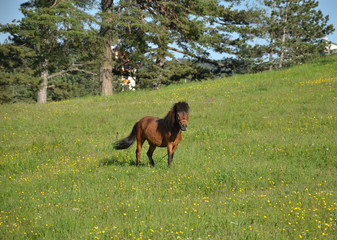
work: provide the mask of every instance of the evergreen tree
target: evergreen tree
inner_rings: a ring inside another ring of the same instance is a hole
[[[265,20],[265,28],[262,28],[264,31],[266,27],[267,28],[266,31],[267,36],[266,37],[268,41],[268,60],[269,70],[272,70],[273,66],[273,57],[275,49],[275,45],[274,44],[277,33],[277,24],[275,16],[276,10],[276,0],[265,0],[264,2],[266,5],[267,6],[272,8],[269,19],[268,17],[264,17],[265,15],[262,16],[263,20],[264,22]]]
[[[114,70],[126,61],[131,68],[137,68],[142,67],[143,69],[137,72],[137,76],[144,82],[151,78],[153,84],[158,85],[169,82],[170,78],[173,64],[168,62],[181,62],[175,57],[173,52],[179,52],[197,58],[206,51],[201,47],[206,45],[206,41],[202,38],[205,31],[206,20],[201,19],[206,11],[206,7],[216,7],[217,1],[135,1],[137,0],[116,2],[108,1],[109,10],[102,9],[101,33],[101,35],[104,39],[104,60],[102,65],[107,70],[102,72],[110,73],[112,69],[108,69],[111,65]],[[111,82],[113,77],[109,75],[109,89],[111,89]],[[101,84],[105,81],[101,73]],[[140,84],[144,86],[149,84]]]
[[[153,84],[158,85],[162,83],[170,81],[172,61],[177,63],[182,62],[175,58],[175,53],[180,53],[201,63],[206,63],[214,64],[218,66],[224,66],[223,64],[210,59],[209,50],[213,50],[221,53],[244,54],[244,49],[243,44],[252,36],[247,33],[250,31],[248,25],[252,15],[243,10],[234,10],[232,5],[225,7],[221,2],[240,2],[238,1],[215,1],[217,0],[181,1],[176,0],[168,1],[138,1],[134,2],[127,7],[128,11],[123,21],[123,33],[131,35],[135,33],[137,37],[127,36],[120,36],[121,43],[128,43],[126,49],[142,49],[138,54],[147,56],[141,60],[144,71],[139,71],[138,76],[143,78],[152,79]],[[234,33],[242,34],[235,39],[229,36]],[[195,67],[201,71],[200,65]],[[134,39],[133,43],[128,39]],[[124,1],[130,3],[133,1]],[[133,52],[129,51],[128,55]]]
[[[0,46],[0,103],[14,103],[18,101],[26,101],[30,102],[35,97],[38,87],[38,78],[35,78],[33,70],[31,67],[32,59],[35,58],[34,53],[28,48],[24,46],[17,46],[13,44],[4,44]]]
[[[77,64],[79,53],[84,50],[84,44],[89,50],[88,43],[92,41],[90,32],[87,29],[89,23],[90,16],[83,11],[83,9],[89,1],[76,1],[68,0],[64,1],[58,0],[31,0],[21,5],[21,11],[24,16],[21,20],[16,23],[2,27],[1,31],[10,33],[12,37],[12,41],[17,45],[22,45],[26,46],[32,50],[36,56],[33,60],[32,66],[34,70],[34,75],[41,78],[42,82],[37,94],[37,103],[45,103],[47,100],[47,92],[50,79],[66,73],[77,71],[86,71]]]
[[[269,13],[268,17],[263,18],[264,27],[267,31],[265,37],[270,39],[268,52],[270,69],[278,60],[278,67],[282,68],[284,64],[289,65],[302,63],[307,59],[316,56],[324,50],[324,44],[322,40],[324,36],[328,35],[334,31],[333,25],[328,25],[329,16],[324,16],[320,10],[317,10],[318,2],[317,0],[264,0],[264,5]],[[274,59],[276,55],[278,59]]]
[[[101,95],[111,95],[118,87],[117,77],[121,72],[121,65],[131,74],[137,74],[137,84],[142,87],[157,86],[183,80],[188,81],[225,74],[230,75],[233,71],[242,73],[264,69],[266,65],[271,69],[275,66],[281,67],[302,62],[321,51],[325,45],[320,38],[333,32],[333,26],[327,24],[329,18],[316,9],[318,4],[317,0],[263,0],[263,5],[260,10],[256,6],[248,5],[243,9],[244,0],[193,0],[118,0],[30,0],[21,5],[21,10],[24,16],[20,21],[1,27],[0,31],[10,33],[12,43],[0,46],[1,87],[4,93],[1,97],[2,102],[16,101],[36,94],[37,102],[44,103],[49,98],[55,100],[90,93],[97,93],[91,88],[97,86]],[[219,62],[213,60],[210,51],[232,56]],[[94,18],[88,13],[88,9],[98,5],[99,12]],[[257,44],[257,39],[267,40],[265,45]],[[184,54],[185,59],[177,59],[176,53]],[[41,81],[39,89],[36,86],[36,78]],[[91,74],[87,81],[83,74]],[[97,71],[99,77],[99,81],[94,77]],[[82,74],[68,76],[74,72]],[[269,54],[265,59],[262,54]],[[24,77],[27,73],[32,77]]]
[[[316,9],[318,6],[318,0],[297,0],[290,3],[292,15],[289,19],[289,32],[287,48],[288,48],[288,59],[289,64],[296,64],[303,63],[307,59],[318,55],[324,51],[325,45],[322,38],[328,35],[334,31],[333,25],[328,25],[329,16],[323,16],[322,12]]]

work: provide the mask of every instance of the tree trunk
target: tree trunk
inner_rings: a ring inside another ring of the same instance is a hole
[[[49,73],[47,68],[48,64],[47,60],[44,61],[42,68],[43,70],[41,74],[41,78],[43,79],[42,87],[43,88],[39,89],[37,97],[37,103],[46,103],[47,101],[47,95],[48,83],[48,79]]]
[[[283,34],[282,39],[281,52],[279,66],[279,68],[282,68],[283,64],[284,54],[285,45],[286,35],[286,29],[287,25],[286,27],[287,22],[288,6],[288,1],[286,2],[285,13],[284,21]]]
[[[269,60],[269,70],[271,71],[273,67],[273,61],[274,47],[273,42],[274,44],[274,28],[272,28],[272,31],[270,35],[270,45],[269,49],[270,47]],[[275,12],[276,6],[276,1],[274,0],[273,9],[273,13]],[[274,22],[274,18],[272,14],[272,23],[271,23],[273,26]]]
[[[100,67],[100,93],[102,96],[113,95],[113,86],[112,63],[112,50],[111,48],[112,44],[111,27],[107,26],[112,24],[111,14],[113,7],[113,0],[101,0],[101,8],[103,13],[102,20],[106,25],[101,27],[101,32],[102,36],[107,40],[104,41],[103,52],[103,61]]]
[[[102,96],[106,96],[114,94],[113,93],[113,84],[112,65],[112,57],[111,42],[110,40],[105,43],[105,44],[103,52],[104,58],[104,62],[101,64],[100,69],[100,92]]]
[[[157,80],[157,81],[152,83],[152,87],[155,91],[156,90],[160,89],[162,80],[163,79],[163,75],[162,71],[164,67],[165,63],[165,57],[163,56],[157,56],[156,63],[157,66],[161,69],[158,75]]]
[[[156,64],[159,69],[160,69],[157,77],[157,81],[153,83],[153,89],[159,89],[161,85],[161,83],[163,79],[163,72],[165,64],[165,53],[167,50],[168,49],[167,44],[163,43],[160,43],[158,47],[156,59]]]
[[[270,72],[273,68],[273,54],[274,48],[273,43],[274,39],[273,32],[270,37],[270,46],[269,61],[269,70]]]

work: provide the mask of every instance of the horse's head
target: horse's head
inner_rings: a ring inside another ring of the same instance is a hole
[[[188,113],[184,112],[178,112],[177,115],[177,121],[181,130],[184,131],[188,130],[187,129]]]
[[[182,131],[186,131],[187,127],[188,113],[189,109],[189,105],[185,102],[179,102],[175,104],[174,105],[168,113],[164,119],[167,129],[171,130],[177,124]]]
[[[179,126],[182,131],[186,131],[187,129],[188,114],[189,110],[189,105],[185,102],[179,102],[174,105],[176,112],[176,120],[179,125]]]

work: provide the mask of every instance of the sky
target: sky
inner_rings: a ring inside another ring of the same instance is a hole
[[[20,11],[19,8],[22,3],[28,1],[26,0],[0,0],[0,23],[3,24],[11,23],[14,19],[20,20],[23,16]],[[335,0],[318,0],[319,4],[318,9],[319,9],[323,12],[324,16],[327,15],[330,17],[329,24],[333,24],[335,28],[335,32],[330,35],[327,36],[329,40],[337,44],[337,16],[336,12],[337,8],[337,1]],[[5,39],[9,36],[2,33],[0,33],[0,43],[3,43]]]

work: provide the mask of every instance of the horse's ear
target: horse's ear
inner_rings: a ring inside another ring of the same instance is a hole
[[[164,120],[165,122],[165,124],[170,131],[174,126],[176,119],[175,112],[176,114],[176,106],[174,105],[171,109],[166,116]]]

